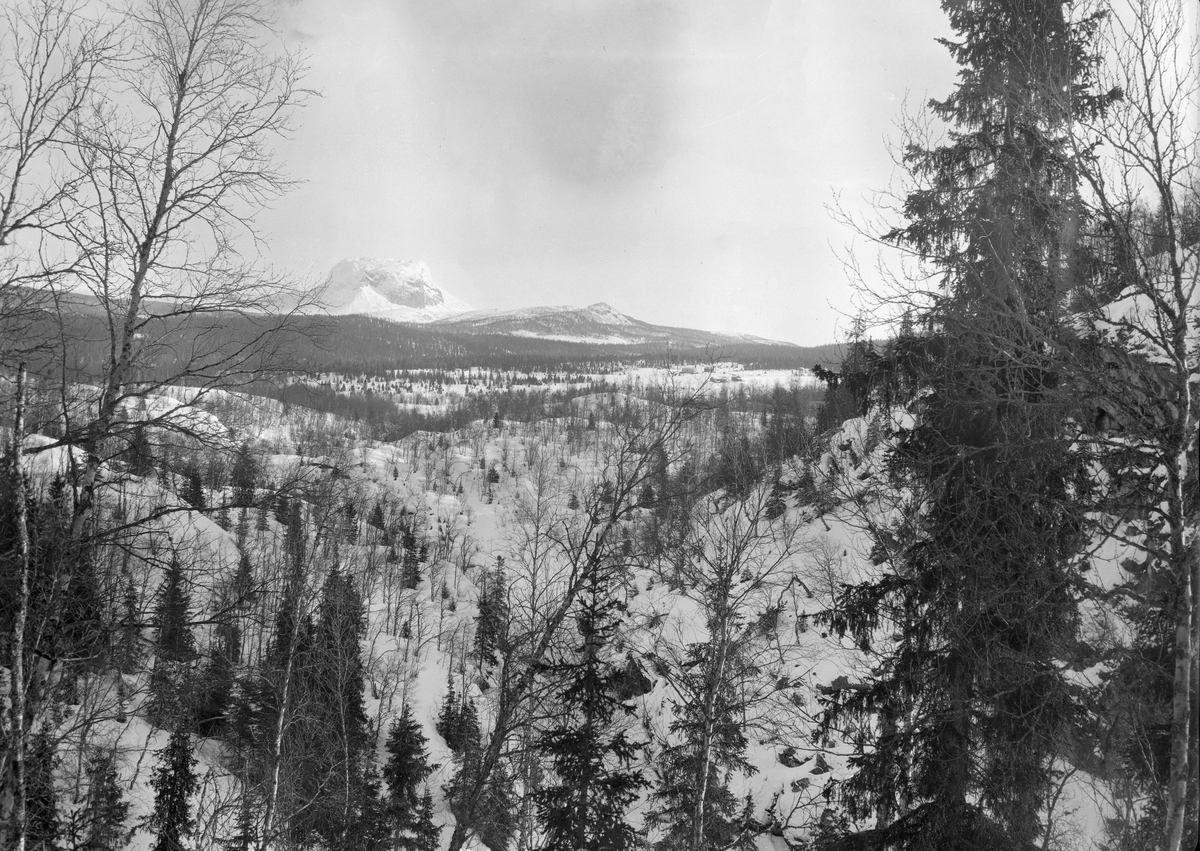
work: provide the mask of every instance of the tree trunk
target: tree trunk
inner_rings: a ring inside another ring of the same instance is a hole
[[[722,615],[718,630],[718,644],[717,657],[709,674],[706,689],[702,729],[700,746],[701,750],[698,771],[697,795],[693,811],[693,822],[691,826],[691,851],[699,851],[704,845],[704,826],[708,793],[709,765],[714,734],[716,703],[723,678],[728,652],[728,614]]]
[[[25,752],[27,748],[27,698],[25,665],[25,635],[30,596],[29,579],[29,554],[30,544],[27,525],[25,482],[21,461],[24,432],[24,402],[27,367],[22,362],[18,371],[12,446],[9,462],[17,537],[16,546],[16,570],[19,576],[18,597],[13,627],[10,685],[11,740],[9,750],[11,789],[11,804],[6,799],[5,803],[10,809],[6,845],[18,851],[25,851],[27,835]]]
[[[463,820],[456,818],[456,823],[452,832],[447,851],[461,851],[471,833],[471,829],[464,824]]]
[[[1175,645],[1175,670],[1172,703],[1172,742],[1168,786],[1168,796],[1166,826],[1166,851],[1181,851],[1183,834],[1186,821],[1190,728],[1192,649],[1191,625],[1193,592],[1190,574],[1185,578],[1178,605]]]
[[[1177,368],[1180,409],[1177,415],[1178,431],[1173,434],[1168,479],[1168,508],[1170,524],[1169,540],[1174,570],[1172,579],[1181,586],[1176,612],[1175,667],[1172,700],[1172,740],[1165,833],[1167,851],[1182,849],[1187,820],[1189,780],[1194,786],[1198,769],[1194,714],[1196,710],[1198,646],[1196,602],[1200,589],[1200,523],[1194,506],[1193,515],[1188,515],[1188,500],[1185,490],[1189,475],[1190,453],[1196,443],[1197,420],[1196,399],[1191,386],[1195,376],[1189,369],[1188,306],[1198,284],[1193,280],[1189,289],[1179,257],[1175,217],[1168,217],[1171,302],[1177,313],[1169,345]],[[1189,525],[1192,539],[1188,540]]]
[[[278,714],[271,744],[273,761],[269,791],[265,801],[263,825],[259,838],[258,851],[267,851],[271,839],[278,802],[279,789],[281,780],[282,758],[281,753],[283,736],[286,725],[286,720],[297,638],[299,631],[298,624],[301,605],[301,586],[303,581],[302,577],[293,577],[296,584],[292,620],[293,627],[289,637],[286,660],[283,672],[283,679]]]
[[[1193,794],[1200,790],[1200,605],[1196,605],[1200,599],[1200,516],[1192,516],[1193,539],[1190,552],[1190,564],[1192,597],[1191,612],[1191,659],[1190,704],[1189,714],[1190,720],[1189,763],[1187,783]],[[1184,830],[1182,847],[1195,847],[1200,838],[1200,818],[1193,812],[1193,818]]]
[[[1174,521],[1170,541],[1178,572],[1176,579],[1181,585],[1176,611],[1175,664],[1172,700],[1171,748],[1167,793],[1165,835],[1167,851],[1180,851],[1187,822],[1188,782],[1196,767],[1193,760],[1192,717],[1195,685],[1192,681],[1192,672],[1196,663],[1195,648],[1196,638],[1193,629],[1196,594],[1196,567],[1200,559],[1196,553],[1200,539],[1187,543],[1184,536],[1185,515],[1182,474],[1187,474],[1186,451],[1178,454],[1175,469],[1171,471],[1169,510]]]

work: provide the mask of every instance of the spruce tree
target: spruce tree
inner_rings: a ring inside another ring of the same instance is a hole
[[[334,569],[329,576],[322,591],[307,677],[317,704],[313,709],[311,723],[321,753],[317,755],[320,764],[335,780],[332,788],[318,793],[309,818],[313,830],[332,847],[349,848],[362,820],[377,815],[378,788],[372,788],[373,754],[373,737],[366,713],[364,696],[365,674],[362,662],[360,642],[365,632],[365,613],[361,599],[351,579]]]
[[[385,848],[391,844],[393,837],[393,830],[388,803],[381,792],[379,775],[372,759],[367,758],[363,766],[360,787],[350,822],[345,832],[345,838],[340,846],[348,851],[361,851],[365,849]]]
[[[403,584],[406,589],[413,590],[418,588],[422,579],[421,564],[418,562],[416,554],[413,550],[405,549],[402,561],[402,574]]]
[[[57,851],[62,829],[58,808],[57,796],[54,786],[54,771],[58,761],[54,742],[44,730],[34,736],[25,763],[26,807],[26,848],[30,851]]]
[[[115,751],[106,748],[94,751],[87,763],[88,791],[83,814],[83,826],[86,837],[86,851],[118,851],[125,846],[127,834],[125,823],[132,803],[125,799],[117,769]]]
[[[288,513],[286,521],[285,552],[291,565],[293,573],[300,575],[303,571],[307,554],[308,538],[308,528],[305,519],[303,503],[297,498],[288,504]]]
[[[234,604],[238,607],[243,607],[253,600],[254,594],[254,574],[253,565],[247,552],[243,551],[239,557],[239,561],[232,588]]]
[[[506,761],[500,761],[493,770],[476,813],[475,826],[482,843],[493,851],[506,851],[517,829],[517,797],[515,792],[511,770]]]
[[[150,678],[150,706],[152,715],[160,725],[174,727],[190,710],[190,690],[192,683],[192,666],[196,656],[194,639],[190,622],[190,590],[179,557],[173,553],[159,591],[155,614],[155,623],[157,630],[154,667]]]
[[[505,851],[516,829],[516,799],[511,772],[503,761],[494,768],[473,811],[471,826],[485,845],[494,851]],[[464,797],[479,784],[482,767],[482,736],[477,709],[473,700],[463,699],[458,712],[456,764],[457,769],[446,787],[447,800],[456,817],[462,818],[464,811]]]
[[[65,612],[60,637],[63,655],[76,661],[77,666],[94,663],[108,656],[110,637],[106,614],[107,607],[101,595],[100,582],[92,549],[87,546],[76,551],[76,562],[71,573],[62,605]]]
[[[256,492],[259,472],[258,467],[258,462],[253,453],[248,442],[244,441],[237,451],[231,473],[231,481],[234,504],[243,507],[253,505],[256,500]]]
[[[249,851],[257,846],[257,814],[255,810],[255,797],[245,783],[244,779],[238,804],[237,819],[234,831],[226,840],[225,847],[230,851]]]
[[[479,722],[478,710],[473,699],[468,699],[464,694],[458,715],[458,752],[462,759],[465,773],[471,774],[477,771],[481,754],[482,738],[482,732]]]
[[[1073,558],[1081,542],[1082,510],[1071,492],[1082,471],[1066,427],[1074,401],[1056,353],[1063,335],[1065,295],[1076,285],[1072,234],[1078,209],[1071,155],[1063,138],[1078,110],[1102,110],[1105,101],[1090,94],[1088,39],[1095,19],[1072,22],[1062,0],[942,0],[958,39],[943,41],[960,67],[957,90],[930,109],[951,128],[943,145],[909,144],[903,156],[916,184],[903,203],[907,222],[885,236],[924,260],[942,284],[928,303],[914,305],[921,334],[905,337],[842,371],[843,389],[854,389],[856,414],[872,399],[882,404],[906,403],[916,423],[899,434],[887,467],[894,489],[914,495],[894,528],[878,531],[873,555],[880,577],[843,592],[829,621],[872,657],[874,674],[862,688],[832,690],[820,732],[862,723],[872,739],[852,761],[856,774],[840,787],[852,823],[874,818],[875,825],[829,845],[873,849],[1027,848],[1038,842],[1041,809],[1049,791],[1051,764],[1075,711],[1070,690],[1055,662],[1072,643],[1075,623]]]
[[[248,539],[248,534],[250,529],[249,520],[249,516],[246,508],[242,508],[239,513],[237,523],[235,529],[235,536],[239,549],[244,548]]]
[[[734,681],[728,676],[718,677],[715,667],[716,648],[712,642],[690,644],[675,683],[682,698],[673,703],[674,715],[670,728],[674,741],[663,750],[659,762],[659,782],[651,795],[651,808],[646,824],[660,829],[662,833],[655,847],[659,851],[703,851],[734,847],[744,827],[739,815],[738,802],[729,785],[732,772],[753,773],[755,769],[746,758],[746,737],[734,709],[738,701]]]
[[[198,779],[195,773],[195,760],[187,726],[181,723],[175,727],[165,747],[158,752],[158,762],[152,772],[150,784],[155,793],[154,807],[145,824],[155,837],[151,847],[152,851],[186,851],[185,839],[191,834],[194,824],[190,798],[198,788]]]
[[[190,661],[194,655],[194,639],[190,624],[190,592],[181,561],[177,555],[173,555],[161,586],[156,611],[156,622],[157,632],[156,649],[158,658],[173,661]]]
[[[484,574],[474,641],[475,651],[481,667],[493,666],[499,662],[498,653],[502,653],[507,643],[506,638],[509,616],[507,597],[507,586],[503,565],[503,558],[499,557],[493,572]]]
[[[639,748],[617,724],[616,715],[631,711],[614,696],[615,685],[624,671],[605,658],[606,649],[618,625],[614,601],[603,599],[599,580],[594,576],[587,595],[581,598],[578,619],[579,644],[573,658],[559,660],[547,666],[547,673],[563,678],[556,713],[558,722],[541,736],[540,750],[548,756],[558,780],[533,793],[549,851],[625,851],[636,846],[637,833],[624,817],[645,783],[639,770],[630,766]]]
[[[426,787],[421,799],[416,826],[414,830],[415,838],[414,851],[434,851],[438,848],[441,830],[433,821],[433,799],[431,791]]]
[[[141,477],[146,476],[154,472],[154,455],[144,426],[139,426],[134,428],[122,456],[131,474]]]
[[[185,481],[183,495],[183,499],[198,511],[206,508],[205,493],[201,473],[197,465],[193,462],[189,462],[185,467],[183,473]]]
[[[241,630],[236,620],[230,618],[218,623],[214,629],[214,644],[210,649],[209,660],[201,677],[200,688],[201,693],[196,713],[197,732],[205,737],[219,735],[225,728],[233,696],[236,669],[240,661],[242,640]]]
[[[386,745],[387,757],[382,771],[388,787],[388,800],[387,811],[400,848],[421,851],[421,802],[419,793],[432,769],[428,760],[427,741],[410,708],[406,703],[400,716],[394,720],[389,730]]]
[[[458,700],[453,681],[453,674],[449,673],[447,679],[447,691],[435,725],[436,730],[451,750],[457,752],[461,749],[461,706]]]

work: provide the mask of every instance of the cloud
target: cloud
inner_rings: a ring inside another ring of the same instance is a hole
[[[397,5],[397,16],[409,31],[408,46],[423,58],[422,83],[446,104],[448,121],[461,138],[486,143],[472,150],[477,159],[487,159],[490,146],[502,148],[507,156],[490,160],[496,167],[545,169],[549,177],[589,184],[623,180],[653,171],[665,160],[678,60],[674,45],[679,30],[680,6],[666,1],[559,3],[522,1],[488,4],[458,0],[408,0]]]

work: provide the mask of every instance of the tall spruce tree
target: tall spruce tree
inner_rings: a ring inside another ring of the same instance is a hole
[[[134,674],[140,671],[143,654],[141,624],[140,600],[133,575],[129,574],[125,578],[120,607],[120,613],[116,626],[116,635],[113,640],[114,661],[123,674]]]
[[[415,851],[434,851],[438,848],[441,830],[433,821],[433,802],[432,793],[427,786],[421,799],[415,831],[416,836]]]
[[[917,255],[941,281],[941,290],[914,307],[922,335],[905,337],[849,372],[882,403],[905,402],[916,417],[913,427],[900,433],[888,466],[893,485],[914,495],[897,526],[877,532],[873,558],[881,567],[878,578],[845,591],[829,620],[873,657],[875,674],[859,688],[833,691],[825,707],[824,728],[863,725],[874,739],[852,760],[856,772],[841,790],[851,820],[875,819],[875,827],[827,842],[830,847],[928,849],[1032,848],[1038,839],[1054,756],[1074,712],[1070,688],[1053,663],[1074,638],[1073,560],[1081,543],[1083,510],[1072,492],[1082,464],[1071,452],[1067,424],[1074,400],[1056,352],[1064,333],[1062,309],[1076,270],[1075,232],[1079,211],[1074,168],[1064,136],[1078,112],[1104,109],[1105,99],[1091,95],[1093,63],[1087,51],[1096,18],[1072,21],[1070,5],[1059,0],[942,0],[958,38],[943,41],[959,65],[959,85],[949,97],[929,107],[950,128],[944,145],[909,144],[903,155],[915,185],[903,203],[907,222],[885,238]]]
[[[54,851],[58,850],[62,828],[53,776],[58,761],[55,744],[49,735],[43,731],[34,736],[26,764],[26,799],[27,803],[26,848],[30,851]]]
[[[483,576],[483,586],[478,604],[479,612],[476,621],[474,644],[479,664],[482,668],[496,665],[507,644],[506,638],[509,616],[508,597],[503,557],[498,557],[495,568]]]
[[[331,848],[353,848],[361,828],[375,821],[378,797],[377,781],[373,777],[373,736],[366,712],[364,695],[365,673],[362,662],[360,641],[365,632],[365,611],[358,591],[351,579],[335,569],[327,578],[320,601],[308,674],[313,694],[319,700],[313,712],[317,741],[324,743],[322,761],[333,782],[327,790],[315,797],[313,808],[313,826]]]
[[[132,803],[125,799],[118,775],[115,750],[105,748],[95,751],[89,759],[87,765],[88,789],[86,802],[82,816],[85,839],[84,847],[90,851],[118,851],[125,846],[127,835],[125,824]]]
[[[193,462],[188,462],[183,471],[185,483],[182,495],[184,500],[197,509],[203,510],[206,506],[204,487],[201,473],[197,465]]]
[[[505,762],[500,762],[489,777],[471,817],[471,826],[485,845],[493,851],[505,851],[516,829],[516,798],[511,774]],[[478,711],[473,700],[464,697],[453,720],[455,760],[458,768],[445,788],[447,799],[456,817],[462,818],[465,794],[479,783],[482,768],[483,750]]]
[[[190,621],[191,594],[182,564],[177,554],[173,554],[158,593],[155,617],[157,629],[155,661],[150,681],[150,707],[152,715],[161,726],[174,728],[181,717],[190,717],[193,665],[196,657],[195,642]]]
[[[137,427],[132,430],[125,449],[121,456],[131,474],[141,477],[146,476],[154,472],[154,457],[153,450],[148,438],[146,427]]]
[[[463,704],[459,699],[453,683],[453,671],[447,676],[447,691],[435,723],[435,729],[442,737],[448,747],[456,753],[461,751],[463,742],[462,727]]]
[[[387,783],[389,793],[387,811],[393,829],[397,847],[411,851],[422,851],[421,818],[421,790],[432,769],[428,761],[427,740],[410,709],[406,703],[401,714],[390,726],[386,746],[387,756],[382,774]]]
[[[615,721],[619,711],[629,711],[615,695],[615,687],[625,670],[605,657],[605,650],[618,626],[616,602],[607,596],[598,570],[580,601],[577,621],[580,643],[573,658],[558,660],[546,666],[547,673],[563,678],[556,715],[558,722],[541,736],[540,750],[549,757],[558,779],[533,793],[549,851],[626,851],[636,846],[637,833],[624,817],[645,783],[640,771],[630,765],[640,748]]]
[[[210,648],[208,661],[199,677],[196,713],[197,731],[200,735],[212,737],[221,733],[226,725],[234,690],[236,672],[241,658],[242,640],[241,630],[236,616],[229,616],[214,626],[213,644]]]
[[[198,786],[198,779],[195,773],[195,761],[187,725],[180,723],[173,731],[166,746],[158,752],[158,762],[152,773],[150,784],[155,792],[154,809],[146,821],[146,825],[154,834],[155,838],[151,847],[152,851],[186,851],[185,839],[191,834],[194,824],[191,799]]]
[[[235,457],[231,473],[231,481],[234,504],[240,506],[249,506],[255,504],[259,471],[258,460],[254,455],[248,442],[244,441],[240,446]]]

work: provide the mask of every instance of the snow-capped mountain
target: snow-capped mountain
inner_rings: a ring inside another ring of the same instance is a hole
[[[573,342],[593,342],[623,344],[643,341],[653,326],[635,320],[621,313],[606,303],[601,302],[582,308],[567,306],[550,306],[503,310],[479,310],[445,318],[438,323],[448,328],[481,333],[540,338]]]
[[[706,346],[711,343],[723,344],[770,341],[744,335],[719,334],[687,328],[673,328],[669,325],[657,325],[630,317],[602,301],[586,307],[523,307],[518,310],[482,310],[463,313],[437,320],[437,328],[481,334],[496,334],[514,337],[535,337],[541,340],[556,340],[564,342],[607,344],[611,346],[632,346],[649,343],[669,343],[675,346]]]
[[[556,306],[526,308],[511,310],[480,310],[447,317],[436,322],[437,327],[477,334],[493,334],[569,342],[614,345],[634,345],[656,343],[688,346],[756,342],[774,342],[744,335],[731,335],[658,325],[635,319],[620,312],[607,303],[599,302],[586,307]]]
[[[333,267],[320,297],[330,313],[335,315],[366,314],[403,322],[428,322],[450,315],[471,311],[471,306],[444,291],[434,283],[430,269],[424,262],[373,258],[344,259]]]
[[[366,315],[402,323],[419,323],[460,333],[490,335],[604,345],[670,344],[688,347],[776,342],[746,335],[733,335],[651,324],[625,315],[607,303],[597,302],[586,307],[548,306],[501,310],[475,310],[434,283],[429,267],[424,262],[366,258],[342,260],[332,269],[322,293],[322,300],[331,315]]]

